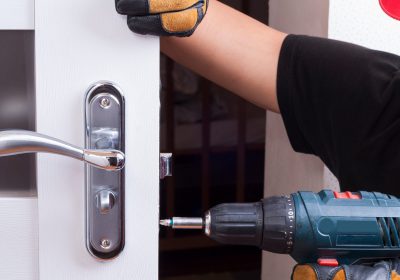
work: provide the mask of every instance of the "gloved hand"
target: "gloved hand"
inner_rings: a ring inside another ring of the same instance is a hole
[[[394,260],[386,261],[382,261],[372,266],[362,265],[346,265],[335,267],[320,266],[316,264],[298,265],[293,269],[292,280],[400,280],[400,262],[399,258]]]
[[[115,0],[117,12],[128,16],[128,26],[133,32],[141,34],[147,34],[159,36],[180,36],[178,37],[190,36],[195,30],[204,17],[206,13],[208,5],[208,0]]]

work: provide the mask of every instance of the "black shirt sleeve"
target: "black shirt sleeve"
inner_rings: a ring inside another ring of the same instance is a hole
[[[400,195],[400,57],[393,54],[372,50],[355,45],[333,40],[304,36],[290,35],[285,40],[282,47],[278,66],[277,89],[279,106],[291,144],[296,151],[318,155],[337,177],[343,190],[373,190]]]

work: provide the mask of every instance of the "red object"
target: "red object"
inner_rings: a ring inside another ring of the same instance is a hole
[[[335,259],[327,259],[321,258],[317,260],[317,263],[322,266],[335,267],[337,267],[339,264],[337,260]]]
[[[334,192],[334,194],[335,198],[340,199],[361,199],[361,198],[360,194],[355,194],[351,192],[347,191],[348,192]]]
[[[394,18],[398,20],[400,20],[400,0],[380,0],[380,4],[385,13]]]

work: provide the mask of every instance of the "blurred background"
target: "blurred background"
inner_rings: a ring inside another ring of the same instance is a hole
[[[257,201],[263,197],[266,112],[197,75],[162,55],[161,64],[162,87],[161,98],[161,152],[172,152],[174,156],[173,163],[173,176],[161,181],[160,194],[160,218],[174,216],[202,216],[204,211],[217,204],[227,202],[236,202]],[[175,231],[161,228],[160,235],[160,279],[170,280],[177,279],[216,279],[220,280],[231,279],[260,279],[261,271],[261,252],[256,248],[223,246],[212,241],[203,235],[201,231]],[[258,1],[236,0],[223,2],[263,22],[268,24],[268,0]]]
[[[1,87],[0,92],[1,97],[0,104],[0,129],[18,129],[35,130],[35,111],[34,62],[34,31],[28,30],[0,30],[0,60],[1,64],[0,71],[0,83]],[[2,192],[2,196],[36,196],[36,167],[34,154],[26,154],[10,157],[4,157],[0,158],[0,189]]]

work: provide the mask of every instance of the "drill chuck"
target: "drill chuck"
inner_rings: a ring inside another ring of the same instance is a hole
[[[212,239],[220,243],[238,245],[251,245],[258,246],[262,243],[263,219],[262,203],[246,203],[242,204],[238,203],[233,203],[231,204],[221,204],[212,208],[207,212],[206,217],[207,222],[206,224],[205,233]]]
[[[252,245],[271,252],[286,254],[290,253],[293,247],[295,230],[295,210],[291,196],[281,196],[277,197],[271,197],[255,203],[243,203],[221,204],[209,210],[208,215],[210,220],[208,233],[206,225],[206,234],[212,239],[220,243],[236,245]]]
[[[252,245],[271,252],[286,254],[290,253],[293,247],[295,230],[295,209],[292,196],[280,196],[278,197],[271,197],[255,203],[230,203],[217,205],[206,212],[204,218],[190,218],[174,217],[170,219],[160,221],[161,225],[171,227],[175,229],[204,229],[204,233],[212,239],[222,244],[239,245]]]

